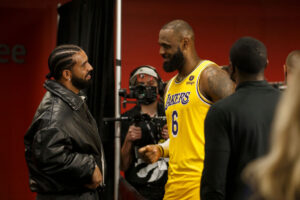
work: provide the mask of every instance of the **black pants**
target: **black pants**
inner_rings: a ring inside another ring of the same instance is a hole
[[[37,194],[36,200],[100,200],[98,193],[99,192],[93,191],[90,192],[69,194]]]
[[[148,200],[162,200],[164,195],[164,186],[148,185],[140,185],[142,186],[137,186],[136,188],[139,193]]]

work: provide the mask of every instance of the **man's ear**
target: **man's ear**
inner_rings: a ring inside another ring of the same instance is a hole
[[[182,50],[186,50],[188,47],[190,42],[189,38],[184,37],[181,42],[182,44]]]
[[[62,71],[62,78],[66,80],[71,80],[72,77],[71,72],[69,69],[66,69]]]
[[[285,82],[287,82],[288,76],[288,66],[287,68],[286,64],[283,65],[284,70],[284,74]]]

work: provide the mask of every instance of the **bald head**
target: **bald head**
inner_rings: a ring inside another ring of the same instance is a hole
[[[295,50],[291,52],[290,52],[286,59],[286,66],[290,68],[300,67],[300,50]]]
[[[286,59],[285,68],[285,74],[287,83],[289,86],[289,83],[294,72],[297,68],[300,69],[300,50],[295,50],[291,52],[290,52]]]
[[[168,29],[173,30],[176,35],[180,37],[180,39],[184,38],[185,37],[189,38],[193,40],[194,40],[194,32],[192,28],[186,21],[182,20],[174,20],[164,25],[161,30],[165,30]]]

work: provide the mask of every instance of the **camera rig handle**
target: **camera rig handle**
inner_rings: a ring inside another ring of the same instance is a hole
[[[142,121],[150,122],[151,121],[158,123],[165,124],[166,122],[166,117],[164,116],[159,116],[151,117],[147,114],[139,114],[132,117],[126,116],[122,116],[118,118],[103,118],[104,123],[107,124],[108,122],[123,121],[131,121],[137,124]]]

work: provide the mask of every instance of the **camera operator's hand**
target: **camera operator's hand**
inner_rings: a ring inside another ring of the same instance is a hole
[[[166,141],[169,137],[168,131],[167,124],[165,124],[162,129],[161,133],[162,139],[163,137]]]
[[[102,175],[98,166],[96,165],[93,173],[91,183],[89,184],[85,184],[85,188],[86,187],[90,189],[95,189],[100,186],[101,182],[102,184],[103,179]]]
[[[142,138],[142,132],[141,128],[133,125],[131,125],[128,130],[128,132],[126,136],[126,140],[132,142],[133,142]]]
[[[152,163],[156,162],[162,155],[161,154],[160,146],[158,145],[147,145],[147,146],[140,148],[138,151],[140,155],[140,156],[145,162]]]

